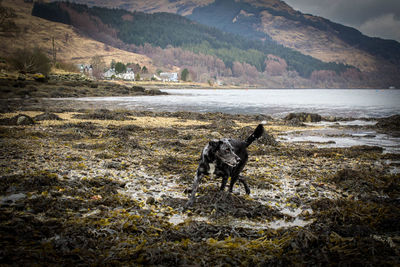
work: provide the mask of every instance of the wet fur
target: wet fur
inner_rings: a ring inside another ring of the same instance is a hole
[[[229,192],[232,192],[234,184],[239,180],[245,187],[246,194],[250,194],[250,190],[246,182],[240,174],[247,162],[248,156],[247,147],[258,138],[262,136],[264,129],[262,124],[259,124],[253,133],[245,141],[234,139],[223,139],[210,141],[204,148],[202,152],[200,162],[196,174],[189,201],[186,203],[186,207],[191,206],[194,202],[197,190],[203,176],[208,174],[212,176],[222,177],[222,182],[220,188],[222,192],[225,188],[229,177],[231,177],[229,188]]]

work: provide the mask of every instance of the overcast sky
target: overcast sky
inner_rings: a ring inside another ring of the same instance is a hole
[[[356,28],[368,36],[385,38],[386,39],[394,39],[400,42],[400,0],[282,0],[297,10],[302,12],[320,16],[339,23]]]

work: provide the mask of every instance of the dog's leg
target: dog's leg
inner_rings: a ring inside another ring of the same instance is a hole
[[[238,179],[238,175],[234,175],[230,177],[232,178],[231,179],[229,188],[229,192],[232,193],[233,189],[233,187],[235,183]]]
[[[204,175],[203,174],[199,174],[199,172],[197,172],[192,189],[191,196],[187,203],[185,205],[185,209],[186,209],[192,205],[193,205],[195,199],[196,193],[202,178],[203,178]]]
[[[220,191],[224,191],[226,185],[228,180],[228,177],[227,176],[223,176],[222,179],[221,188],[220,186]]]
[[[244,185],[247,196],[248,195],[250,194],[250,190],[248,186],[246,181],[243,176],[240,175],[239,178],[239,182],[240,182]]]

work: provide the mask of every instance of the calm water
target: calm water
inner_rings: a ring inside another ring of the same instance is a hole
[[[101,106],[117,108],[151,110],[160,111],[185,111],[208,112],[220,112],[238,114],[267,114],[276,117],[280,117],[290,112],[311,112],[318,113],[322,115],[331,115],[345,117],[383,117],[395,114],[400,114],[400,90],[368,90],[364,89],[356,90],[352,89],[330,90],[308,89],[229,90],[196,90],[192,89],[180,90],[168,89],[170,90],[161,90],[169,93],[171,95],[161,96],[119,97],[100,97],[76,98],[80,101],[85,101],[96,102]]]

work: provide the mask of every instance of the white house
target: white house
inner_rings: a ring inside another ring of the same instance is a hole
[[[103,75],[105,79],[112,79],[114,75],[114,77],[116,77],[116,73],[114,68],[110,69],[109,69],[103,74],[105,75]]]
[[[164,73],[160,73],[160,77],[165,83],[165,81],[174,82],[178,82],[178,73],[174,72],[173,73],[163,72]]]
[[[122,73],[116,74],[116,73],[115,69],[108,69],[104,74],[104,78],[107,79],[113,79],[113,78],[125,80],[130,81],[135,81],[135,73],[131,70],[126,71],[128,72]]]
[[[120,78],[124,80],[131,81],[135,81],[135,75],[133,71],[132,70],[128,70],[126,73],[122,73],[117,75],[117,78]]]

